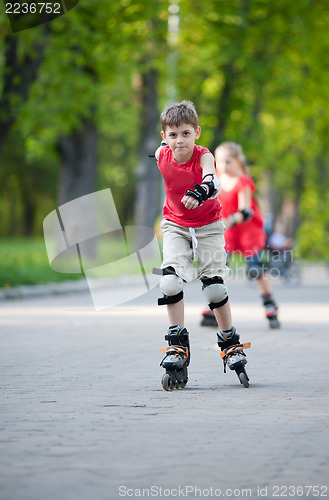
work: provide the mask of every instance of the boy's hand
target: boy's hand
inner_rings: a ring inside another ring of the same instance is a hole
[[[198,207],[199,206],[199,202],[198,200],[191,196],[184,195],[181,201],[186,208],[189,209],[194,209]]]

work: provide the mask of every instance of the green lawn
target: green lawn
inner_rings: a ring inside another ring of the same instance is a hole
[[[50,267],[43,237],[36,237],[32,238],[0,238],[0,287],[5,288],[18,285],[37,284],[51,282],[58,282],[69,279],[81,279],[83,274],[64,274],[55,272]]]
[[[0,288],[6,288],[20,285],[43,284],[41,283],[60,282],[66,280],[81,279],[84,274],[72,274],[56,272],[51,269],[49,262],[43,236],[30,238],[0,238]],[[115,277],[125,274],[140,274],[140,268],[138,262],[128,261],[122,265],[118,265],[117,268],[111,276]],[[112,240],[111,247],[111,254],[112,260],[116,253],[119,260],[122,256],[122,246],[117,245]],[[235,270],[244,265],[243,260],[238,256],[233,256],[230,263],[231,270]],[[106,257],[107,246],[100,249],[103,254],[102,261],[107,262]],[[160,262],[148,262],[148,268],[160,266]],[[94,276],[97,277],[97,269]]]
[[[35,237],[31,238],[0,238],[0,288],[5,288],[22,285],[40,284],[54,282],[60,282],[65,280],[80,279],[84,276],[82,273],[78,274],[61,273],[53,271],[50,266],[43,237]],[[103,263],[108,263],[108,255],[111,261],[121,259],[127,250],[121,243],[111,240],[110,253],[108,244],[104,240],[99,249],[98,258],[95,262],[99,265]],[[126,260],[112,269],[111,277],[118,277],[123,274],[139,274],[141,270],[139,262],[134,258]],[[160,266],[160,262],[153,261],[145,262],[148,268]],[[92,261],[84,260],[85,267],[95,267]],[[98,277],[97,269],[95,269],[94,276]],[[66,258],[65,264],[69,263]]]

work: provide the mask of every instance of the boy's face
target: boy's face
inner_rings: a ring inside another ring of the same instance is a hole
[[[162,138],[166,141],[168,145],[173,152],[175,160],[179,163],[184,163],[188,162],[191,158],[193,154],[194,146],[196,140],[200,137],[201,133],[201,128],[199,127],[196,129],[190,124],[183,123],[178,126],[169,126],[163,131],[161,133]]]

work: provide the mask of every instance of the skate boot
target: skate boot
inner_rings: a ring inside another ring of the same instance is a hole
[[[204,310],[202,313],[202,317],[200,325],[203,326],[218,327],[216,319],[214,313],[209,308],[208,310]]]
[[[271,294],[264,294],[262,296],[264,307],[265,305],[266,316],[269,321],[269,325],[271,329],[275,329],[280,328],[280,323],[278,319],[278,308],[274,300],[273,299]]]
[[[169,347],[163,348],[160,351],[166,355],[160,364],[166,371],[162,378],[161,382],[164,390],[170,390],[184,388],[188,380],[187,366],[189,365],[190,359],[189,334],[187,330],[177,325],[174,325],[169,327],[167,336],[166,334],[164,339],[168,341]]]
[[[221,356],[223,360],[224,366],[224,371],[226,374],[226,365],[228,365],[231,370],[235,370],[241,384],[243,384],[245,388],[249,387],[249,379],[246,371],[244,367],[247,363],[246,355],[243,350],[244,348],[248,348],[252,345],[249,343],[239,344],[240,337],[236,332],[236,330],[234,326],[231,331],[224,330],[217,332],[218,345],[221,349]]]

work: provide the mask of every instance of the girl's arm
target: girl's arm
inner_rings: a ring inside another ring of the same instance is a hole
[[[238,207],[239,211],[243,210],[244,209],[251,209],[252,199],[252,194],[250,186],[246,186],[243,191],[241,191],[238,195]]]
[[[246,186],[243,191],[239,192],[238,197],[238,211],[232,214],[224,220],[225,226],[229,229],[233,227],[238,224],[248,221],[252,216],[253,212],[251,208],[252,198],[252,194],[250,186]]]

